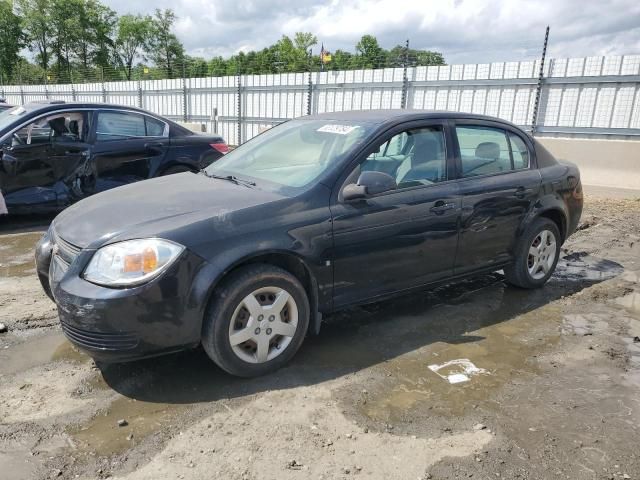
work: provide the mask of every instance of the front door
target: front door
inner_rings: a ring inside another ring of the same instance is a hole
[[[459,186],[462,197],[462,211],[459,248],[455,266],[455,273],[460,274],[489,267],[493,265],[500,266],[511,260],[519,229],[527,213],[532,209],[541,185],[541,178],[537,169],[531,168],[530,162],[531,156],[527,143],[521,135],[498,124],[490,125],[484,123],[458,122],[454,128],[459,151]]]
[[[460,201],[456,182],[450,180],[446,125],[438,123],[414,122],[409,126],[397,129],[385,135],[370,148],[340,184],[340,188],[355,182],[362,171],[381,171],[395,178],[397,186],[395,190],[352,201],[344,201],[339,194],[332,206],[334,245],[333,257],[334,273],[334,308],[339,307],[425,284],[452,274],[457,242],[457,221],[460,211]]]
[[[14,132],[2,148],[0,183],[0,187],[4,193],[9,209],[16,208],[27,209],[31,206],[49,205],[53,208],[66,205],[84,195],[79,191],[72,193],[80,172],[84,171],[89,151],[89,147],[85,140],[88,130],[85,112],[59,112],[36,120]]]

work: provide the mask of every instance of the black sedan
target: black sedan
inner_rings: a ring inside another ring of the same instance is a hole
[[[186,173],[130,185],[83,200],[60,214],[37,246],[37,270],[44,288],[57,303],[62,328],[69,339],[98,360],[128,360],[202,345],[213,360],[226,371],[239,376],[261,375],[290,361],[308,333],[318,333],[322,317],[336,310],[459,278],[503,269],[507,283],[524,288],[542,287],[554,271],[562,244],[578,225],[583,202],[579,171],[574,165],[559,163],[534,139],[515,126],[501,120],[469,114],[390,110],[325,114],[288,121],[249,141],[199,174]]]
[[[162,175],[188,171],[198,171],[209,165],[229,150],[221,136],[195,134],[174,122],[136,108],[102,104],[70,103],[58,101],[32,103],[0,112],[0,190],[4,196],[10,214],[57,211],[87,196],[118,186]]]

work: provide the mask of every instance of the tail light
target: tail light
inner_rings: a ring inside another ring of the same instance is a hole
[[[227,154],[229,152],[229,148],[227,144],[223,142],[219,143],[214,143],[210,144],[211,147],[217,151],[223,154]]]

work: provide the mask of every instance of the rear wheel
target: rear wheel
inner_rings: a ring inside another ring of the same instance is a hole
[[[514,263],[504,269],[506,279],[508,283],[523,288],[538,288],[546,283],[555,270],[560,255],[560,235],[557,225],[551,220],[544,218],[538,218],[531,224],[522,237],[516,249],[515,259]]]
[[[290,360],[303,342],[309,323],[309,304],[306,292],[296,277],[284,270],[270,265],[250,265],[232,273],[215,292],[205,318],[202,343],[205,350],[212,360],[227,372],[237,376],[250,377],[262,375],[278,369]]]

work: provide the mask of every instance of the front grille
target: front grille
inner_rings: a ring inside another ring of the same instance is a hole
[[[61,321],[62,330],[69,339],[80,346],[90,349],[99,350],[111,350],[115,351],[132,349],[138,346],[138,339],[131,333],[126,332],[120,333],[103,333],[87,330],[72,326],[65,322]]]
[[[79,254],[82,249],[66,241],[57,235],[54,229],[52,235],[52,241],[55,246],[55,250],[57,257],[68,266],[72,264]]]

